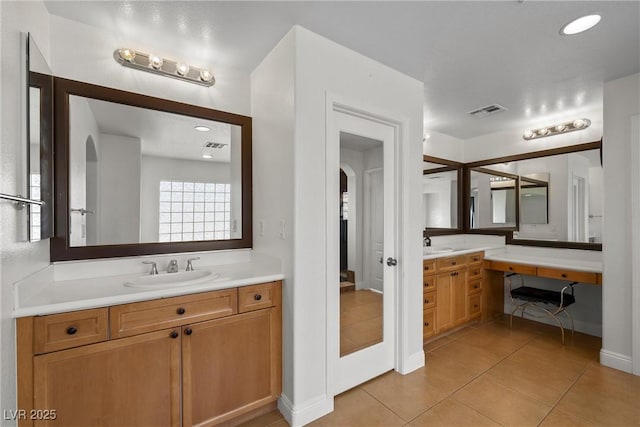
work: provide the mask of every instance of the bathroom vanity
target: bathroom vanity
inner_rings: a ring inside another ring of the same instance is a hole
[[[278,274],[265,275],[233,274],[227,271],[222,281],[209,280],[179,288],[152,291],[127,288],[119,295],[101,298],[88,291],[84,300],[68,301],[67,306],[100,305],[99,301],[133,301],[79,310],[64,311],[65,302],[30,307],[26,297],[22,313],[54,311],[48,314],[17,317],[18,396],[20,408],[34,416],[20,421],[20,425],[87,425],[117,426],[126,425],[147,426],[214,425],[231,420],[237,421],[273,409],[281,390],[281,281]],[[41,290],[40,295],[58,291],[58,295],[65,295],[65,286],[73,288],[75,280],[67,283],[53,282]],[[111,280],[113,287],[124,288],[121,275],[98,279],[102,282]],[[165,297],[150,296],[176,293],[176,289],[183,295]],[[235,268],[230,266],[219,266],[219,270]],[[96,281],[96,288],[107,286]],[[29,299],[37,304],[38,297]]]

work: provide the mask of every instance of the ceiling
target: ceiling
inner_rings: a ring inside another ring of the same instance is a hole
[[[382,141],[374,139],[345,132],[340,132],[340,144],[341,148],[345,148],[353,151],[362,152],[377,148],[382,147],[383,143]]]
[[[196,65],[211,66],[222,65],[251,72],[293,25],[297,24],[424,82],[424,122],[427,129],[464,139],[508,129],[523,128],[557,116],[602,109],[603,82],[640,72],[640,1],[509,1],[359,2],[216,2],[137,2],[133,1],[85,2],[51,1],[46,3],[50,13],[125,35],[134,43],[156,47],[164,56],[184,58]],[[577,36],[560,36],[559,31],[564,24],[577,17],[594,12],[602,14],[602,21],[594,28]],[[507,107],[508,111],[483,118],[468,117],[467,112],[494,103]]]
[[[125,105],[94,99],[88,99],[89,105],[101,133],[137,138],[141,140],[141,155],[212,162],[230,162],[231,125],[219,122]],[[209,141],[226,144],[222,149],[206,149],[202,146]],[[207,132],[195,131],[194,126],[205,126],[211,129]],[[203,159],[201,154],[205,153],[213,155],[212,159]],[[71,112],[71,120],[73,123],[73,112]]]

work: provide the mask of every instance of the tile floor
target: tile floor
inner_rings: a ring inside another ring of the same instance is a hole
[[[598,357],[601,339],[577,333],[573,342],[569,339],[564,347],[561,343],[559,329],[542,324],[518,319],[510,331],[507,316],[492,322],[473,326],[425,345],[426,366],[406,376],[390,372],[335,397],[335,412],[313,422],[312,426],[575,426],[640,426],[640,378],[599,365]],[[244,427],[286,427],[288,423],[275,411],[245,423]]]
[[[365,289],[340,293],[340,307],[341,311],[340,324],[341,332],[340,339],[340,355],[343,356],[382,341],[383,329],[382,315],[383,311],[383,298],[382,294]]]

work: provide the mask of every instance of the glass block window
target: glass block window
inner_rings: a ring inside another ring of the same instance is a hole
[[[41,206],[35,204],[31,204],[29,209],[30,241],[39,241],[41,238]],[[40,200],[41,196],[40,189],[40,183],[41,179],[40,174],[32,173],[30,176],[29,197],[34,200]]]
[[[159,241],[164,242],[230,239],[230,184],[210,183],[201,183],[174,181],[160,181],[159,189],[160,193],[159,206]]]

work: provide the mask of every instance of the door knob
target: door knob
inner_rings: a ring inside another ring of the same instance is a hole
[[[390,266],[396,266],[397,264],[397,260],[391,257],[387,258],[387,265]]]

